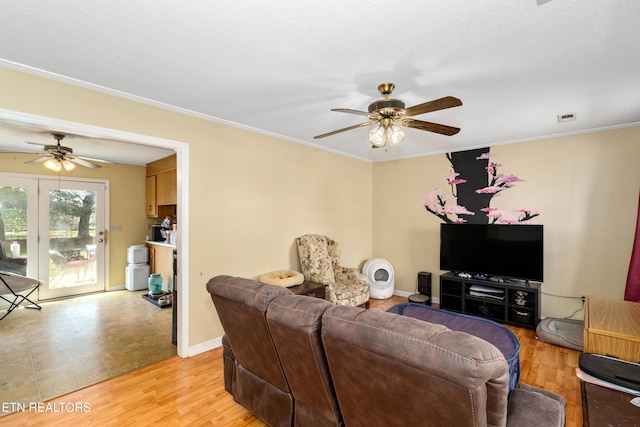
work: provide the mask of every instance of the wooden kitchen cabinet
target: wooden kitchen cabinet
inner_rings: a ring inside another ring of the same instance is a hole
[[[149,256],[148,257],[149,260],[150,274],[152,274],[156,272],[156,267],[155,260],[156,256],[155,251],[155,246],[147,244],[148,252]]]
[[[147,217],[158,218],[158,207],[156,195],[156,175],[146,176],[146,213]]]
[[[152,162],[147,165],[146,176],[146,216],[152,218],[156,218],[167,215],[175,215],[177,202],[177,184],[176,161],[176,154]]]
[[[157,205],[177,205],[177,178],[176,169],[169,171],[160,173],[156,175],[156,199]]]

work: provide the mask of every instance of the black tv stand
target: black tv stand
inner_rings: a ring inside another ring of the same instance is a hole
[[[440,276],[440,308],[451,311],[464,313],[487,318],[496,321],[531,328],[535,328],[540,319],[540,283],[532,283],[528,281],[518,281],[505,278],[501,281],[483,279],[479,280],[469,276],[462,277],[457,273],[448,272]]]

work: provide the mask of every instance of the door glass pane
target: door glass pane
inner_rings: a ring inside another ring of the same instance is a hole
[[[27,188],[18,186],[0,186],[0,270],[22,275],[26,275],[27,265]]]
[[[49,191],[49,289],[59,289],[93,284],[97,282],[96,272],[96,199],[97,195],[95,191],[55,189]]]

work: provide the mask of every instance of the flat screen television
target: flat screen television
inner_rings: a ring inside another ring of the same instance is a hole
[[[543,225],[469,224],[455,224],[443,223],[440,230],[440,269],[459,273],[478,274],[492,276],[538,281],[543,281]]]

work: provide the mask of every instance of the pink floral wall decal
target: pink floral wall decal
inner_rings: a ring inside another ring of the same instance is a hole
[[[497,223],[510,224],[527,223],[540,214],[536,210],[528,208],[519,208],[512,211],[506,211],[490,207],[491,200],[523,180],[513,175],[508,175],[498,172],[502,165],[491,161],[490,148],[485,148],[454,153],[447,153],[447,157],[453,169],[443,178],[452,192],[446,193],[438,187],[424,197],[423,204],[426,210],[447,223]]]

